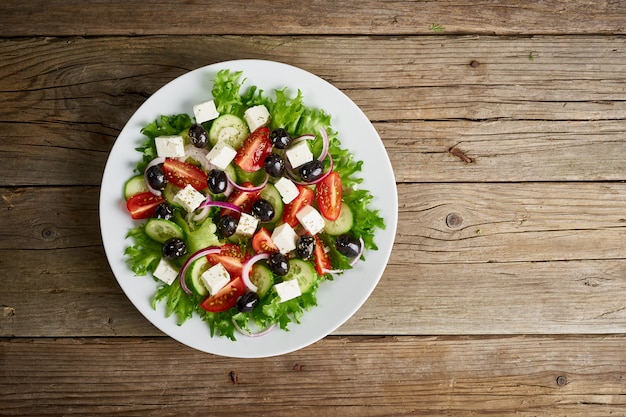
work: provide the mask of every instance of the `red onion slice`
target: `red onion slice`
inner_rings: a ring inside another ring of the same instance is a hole
[[[327,155],[329,159],[329,166],[328,170],[317,179],[310,182],[305,182],[300,180],[298,175],[294,173],[292,169],[286,169],[285,171],[290,178],[293,182],[299,185],[306,186],[315,185],[322,181],[333,171],[334,165],[333,158],[329,155]]]
[[[242,279],[246,285],[246,286],[250,291],[257,292],[258,288],[255,284],[251,282],[249,274],[253,265],[257,262],[264,259],[267,259],[271,256],[267,253],[259,253],[250,258],[243,266],[242,271]]]
[[[206,200],[204,202],[200,204],[199,208],[211,207],[214,206],[223,208],[235,211],[238,213],[241,213],[242,209],[238,206],[224,201]]]
[[[148,180],[147,175],[148,170],[152,167],[163,163],[165,162],[165,157],[157,157],[153,159],[147,164],[147,165],[144,171],[144,179],[146,186],[150,192],[158,196],[159,196],[163,195],[161,191],[156,189],[151,186]]]
[[[326,157],[328,155],[329,147],[330,147],[329,138],[325,128],[320,128],[320,132],[323,140],[323,146],[322,151],[319,157],[318,158],[319,161],[323,161]]]
[[[179,280],[181,287],[186,294],[191,294],[191,290],[187,286],[185,281],[185,277],[187,270],[192,263],[197,260],[206,255],[211,254],[220,253],[221,248],[216,246],[212,246],[200,250],[191,255],[185,262],[182,267],[179,273]]]
[[[267,334],[276,328],[277,324],[273,324],[267,328],[256,333],[253,333],[246,330],[242,328],[238,325],[234,319],[231,319],[233,325],[238,332],[245,336],[250,337],[258,337],[263,336]]]
[[[236,181],[232,180],[228,174],[226,174],[227,180],[230,185],[234,188],[244,192],[253,192],[262,190],[267,184],[269,180],[270,176],[267,172],[264,181],[259,185],[251,187],[244,187],[236,183]]]

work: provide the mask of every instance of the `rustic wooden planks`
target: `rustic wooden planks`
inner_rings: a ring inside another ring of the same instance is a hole
[[[297,34],[347,34],[404,35],[448,33],[459,34],[467,33],[490,35],[529,34],[606,34],[625,33],[624,4],[617,0],[607,0],[595,2],[575,2],[564,0],[553,0],[537,2],[490,0],[476,4],[451,1],[359,1],[319,1],[294,4],[288,0],[236,1],[221,0],[208,2],[197,1],[149,3],[113,1],[104,3],[92,2],[87,6],[79,0],[66,1],[58,0],[48,1],[37,0],[19,3],[4,3],[0,5],[0,36],[137,35],[172,34],[267,34],[274,35]]]
[[[625,403],[622,392],[626,357],[623,335],[600,337],[573,336],[569,337],[527,336],[469,338],[459,337],[330,337],[300,351],[279,357],[254,360],[229,359],[199,353],[168,339],[105,338],[73,339],[0,339],[0,400],[4,405],[2,415],[27,415],[37,408],[40,415],[110,415],[141,416],[151,413],[167,416],[238,415],[245,409],[258,416],[329,415],[356,416],[421,415],[530,415],[591,417],[623,414]]]

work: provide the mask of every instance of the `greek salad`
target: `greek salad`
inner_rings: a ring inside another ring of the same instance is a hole
[[[301,90],[291,98],[287,88],[266,93],[254,85],[245,89],[243,73],[221,69],[213,80],[212,99],[194,105],[191,114],[162,115],[141,130],[146,139],[137,149],[141,154],[133,176],[126,181],[123,192],[129,216],[136,221],[126,236],[133,242],[124,250],[128,265],[136,275],[150,275],[158,282],[151,304],[165,303],[167,316],[175,315],[180,326],[196,313],[206,322],[211,334],[236,340],[236,335],[260,336],[276,328],[287,330],[290,323],[298,323],[304,313],[317,305],[316,290],[365,258],[366,251],[378,249],[374,240],[377,229],[385,229],[385,221],[371,205],[373,197],[368,190],[360,189],[362,162],[355,159],[349,150],[342,148],[338,133],[332,130],[331,117],[321,109],[306,107]]]

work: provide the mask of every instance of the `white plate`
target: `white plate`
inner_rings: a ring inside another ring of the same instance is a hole
[[[392,167],[379,135],[362,111],[343,93],[326,81],[304,70],[277,62],[254,60],[237,60],[210,65],[190,72],[172,81],[160,89],[145,102],[130,119],[120,134],[110,153],[103,175],[100,198],[100,221],[104,248],[113,273],[128,298],[147,319],[163,332],[182,343],[198,350],[218,355],[233,357],[267,357],[288,353],[307,346],[330,334],[351,317],[366,300],[374,289],[383,273],[391,252],[397,225],[397,191]],[[131,242],[124,237],[134,224],[127,212],[122,195],[123,185],[132,174],[140,155],[135,148],[145,140],[139,131],[161,114],[192,113],[193,105],[211,98],[212,79],[220,69],[242,71],[246,82],[243,86],[255,85],[267,93],[286,87],[293,95],[301,89],[306,106],[325,109],[330,115],[333,128],[338,131],[343,146],[353,152],[356,159],[364,161],[362,188],[370,190],[374,197],[372,204],[386,221],[386,229],[378,231],[375,237],[379,250],[365,252],[366,261],[358,263],[354,269],[320,285],[318,292],[318,306],[304,314],[300,324],[291,323],[288,332],[278,329],[262,337],[252,338],[237,334],[237,342],[223,337],[211,337],[206,323],[196,316],[179,327],[174,316],[166,318],[162,302],[155,311],[151,306],[151,299],[158,286],[149,276],[135,276],[125,262],[124,250]]]

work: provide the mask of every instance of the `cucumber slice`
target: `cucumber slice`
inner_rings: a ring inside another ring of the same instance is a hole
[[[245,121],[236,116],[228,114],[223,114],[213,121],[209,130],[209,143],[213,146],[219,141],[223,141],[235,149],[238,149],[249,134],[249,130]]]
[[[253,284],[257,286],[257,294],[261,299],[265,296],[272,286],[274,282],[273,275],[269,268],[262,264],[258,263],[253,265],[250,272],[250,279]]]
[[[274,221],[282,218],[284,208],[284,204],[281,196],[279,192],[273,184],[269,183],[260,191],[260,197],[266,200],[271,203],[275,210]]]
[[[316,276],[316,272],[312,264],[300,259],[295,258],[289,260],[289,272],[283,277],[283,281],[294,279],[298,280],[298,285],[302,294],[310,290],[313,285]]]
[[[210,266],[206,257],[202,257],[192,263],[185,277],[186,281],[193,291],[200,295],[204,296],[208,295],[208,290],[201,280],[201,276]]]
[[[170,183],[167,183],[164,190],[163,191],[163,196],[166,201],[171,205],[179,207],[181,206],[175,202],[174,203],[174,198],[177,193],[182,189]]]
[[[338,218],[334,221],[329,220],[325,218],[325,227],[324,231],[331,235],[338,235],[349,232],[353,225],[353,214],[350,208],[346,203],[342,203],[340,214]]]
[[[243,170],[235,164],[231,164],[234,166],[234,171],[235,171],[238,184],[242,184],[246,182],[249,182],[254,185],[258,185],[262,183],[267,175],[265,169],[260,169],[254,172],[247,172]]]
[[[146,192],[149,191],[145,183],[145,180],[143,175],[132,176],[129,180],[127,180],[124,186],[124,198],[127,200],[134,195],[138,194],[142,192]]]
[[[145,231],[148,236],[159,243],[163,243],[172,238],[178,238],[183,239],[184,235],[183,230],[175,223],[171,221],[163,219],[152,218],[147,221],[145,227]]]

